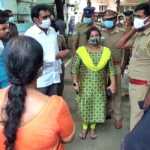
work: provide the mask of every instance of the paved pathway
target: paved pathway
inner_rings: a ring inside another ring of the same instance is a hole
[[[106,123],[104,124],[98,125],[97,130],[97,134],[98,136],[96,140],[91,140],[88,136],[86,140],[80,140],[79,135],[78,137],[80,130],[80,119],[76,103],[74,99],[75,98],[75,94],[73,90],[72,85],[69,68],[68,66],[66,70],[65,83],[65,89],[64,94],[65,98],[70,106],[74,119],[76,123],[76,134],[74,140],[70,143],[66,145],[66,150],[120,150],[120,144],[124,136],[128,131],[129,121],[129,101],[127,97],[125,97],[122,99],[123,103],[122,108],[124,119],[124,125],[123,129],[115,129],[111,120],[106,121]]]

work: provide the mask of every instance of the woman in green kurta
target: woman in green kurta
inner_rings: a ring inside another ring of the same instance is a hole
[[[105,122],[106,114],[106,97],[105,88],[106,78],[104,74],[105,70],[106,72],[106,67],[109,72],[111,80],[111,85],[108,87],[114,94],[115,90],[115,83],[114,70],[111,59],[111,53],[109,49],[110,48],[103,47],[99,44],[100,42],[100,38],[101,34],[99,30],[95,27],[93,27],[87,32],[87,36],[88,44],[85,46],[79,47],[77,50],[73,60],[72,70],[73,82],[74,88],[78,94],[77,93],[77,97],[76,97],[80,112],[83,123],[82,126],[82,131],[80,135],[81,139],[85,139],[88,131],[89,126],[90,128],[90,134],[91,138],[96,138],[95,127],[96,129],[96,123],[103,123]]]

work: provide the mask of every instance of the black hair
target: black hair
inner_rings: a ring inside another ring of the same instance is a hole
[[[7,22],[9,18],[9,14],[6,12],[2,10],[0,10],[0,24],[4,24],[7,23]]]
[[[127,17],[129,16],[129,17],[133,15],[133,11],[132,10],[128,10],[122,13]]]
[[[87,1],[87,5],[91,7],[91,1],[89,0]]]
[[[6,66],[7,68],[10,81],[11,84],[8,90],[8,99],[4,112],[6,115],[6,117],[3,122],[4,122],[4,134],[6,138],[5,143],[5,150],[14,150],[15,148],[15,140],[16,142],[18,128],[20,125],[22,115],[25,110],[25,101],[27,93],[26,92],[26,86],[32,83],[37,78],[38,74],[38,72],[43,63],[43,50],[41,46],[37,41],[32,38],[25,36],[19,36],[10,40],[7,44],[5,49],[6,53]]]
[[[49,6],[45,4],[40,4],[33,6],[31,10],[31,18],[33,22],[34,17],[38,18],[39,16],[39,12],[43,10],[43,11],[47,11],[51,12]]]
[[[9,30],[10,28],[9,34],[9,38],[11,38],[19,35],[16,24],[10,22],[9,25]]]
[[[101,33],[100,30],[96,27],[95,26],[91,27],[86,33],[86,37],[88,41],[89,40],[91,32],[93,31],[97,31],[101,37]]]
[[[5,46],[10,39],[14,37],[19,35],[18,30],[16,24],[15,24],[11,22],[9,22],[9,32],[6,37],[5,36],[2,40],[4,46],[5,48]]]
[[[10,16],[8,17],[13,16],[13,14],[12,10],[7,9],[3,11],[5,12]]]
[[[144,10],[144,12],[145,16],[149,16],[150,14],[150,5],[147,3],[143,3],[136,6],[138,7],[135,8],[135,12],[142,10]]]

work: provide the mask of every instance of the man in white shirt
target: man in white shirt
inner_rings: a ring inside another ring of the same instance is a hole
[[[51,16],[51,14],[48,6],[44,4],[39,4],[35,6],[34,6],[31,11],[31,17],[34,24],[33,26],[26,31],[25,35],[29,36],[35,39],[42,45],[44,53],[44,57],[43,60],[44,62],[42,74],[40,76],[37,81],[37,88],[39,88],[41,92],[42,92],[47,95],[51,96],[52,95],[57,95],[58,91],[58,83],[60,83],[61,63],[60,59],[63,54],[60,51],[59,53],[57,38],[57,34],[53,28],[49,26],[51,25],[50,14]]]

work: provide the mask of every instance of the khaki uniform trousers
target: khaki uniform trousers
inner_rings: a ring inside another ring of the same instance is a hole
[[[116,72],[117,74],[116,75],[117,89],[116,93],[113,97],[112,102],[113,115],[112,116],[114,120],[118,121],[122,119],[121,104],[122,103],[121,96],[121,69],[120,65],[115,65]]]
[[[145,97],[148,91],[149,87],[150,86],[144,85],[137,85],[129,83],[129,89],[130,105],[130,130],[132,130],[136,125],[142,117],[143,115],[143,111],[144,110],[140,109],[138,102],[144,100]]]
[[[116,93],[108,103],[108,114],[110,114],[110,112],[113,119],[114,120],[118,121],[122,120],[121,104],[122,103],[121,96],[121,69],[120,65],[115,65],[116,73],[117,90]]]

